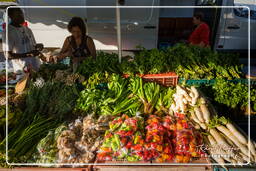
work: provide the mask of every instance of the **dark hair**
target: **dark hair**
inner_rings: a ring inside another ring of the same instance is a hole
[[[201,22],[204,18],[204,14],[200,12],[199,12],[197,13],[196,13],[193,15],[195,18],[200,20]]]
[[[21,8],[18,7],[13,5],[14,6],[9,6],[12,7],[16,7],[14,8],[8,8],[8,16],[11,18],[15,12],[20,12],[21,11],[22,12]]]
[[[86,34],[86,27],[84,22],[82,18],[78,17],[73,17],[68,24],[68,25],[67,27],[69,32],[71,32],[72,28],[77,26],[78,27],[79,27],[81,31],[83,36],[87,35]]]

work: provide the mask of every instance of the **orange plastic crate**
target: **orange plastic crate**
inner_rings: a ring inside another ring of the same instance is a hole
[[[167,73],[157,74],[146,74],[142,76],[140,77],[142,77],[144,81],[149,82],[155,82],[164,86],[168,87],[172,86],[176,86],[178,83],[178,75],[175,74],[177,73],[171,72]]]

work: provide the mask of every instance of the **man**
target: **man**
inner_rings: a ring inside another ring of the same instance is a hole
[[[19,8],[9,8],[8,11],[8,15],[11,21],[9,25],[8,26],[8,42],[6,42],[6,32],[7,26],[3,34],[3,50],[4,48],[6,58],[8,58],[10,66],[13,67],[15,73],[18,72],[23,71],[25,67],[27,67],[36,71],[38,70],[40,65],[40,60],[36,57],[40,54],[38,49],[42,50],[44,45],[40,44],[36,44],[36,42],[34,36],[32,32],[28,27],[22,25],[25,21],[24,19],[24,15],[21,9]]]
[[[193,16],[193,23],[196,27],[195,29],[190,36],[188,42],[193,45],[197,45],[201,47],[209,47],[209,40],[210,30],[208,25],[204,22],[203,21],[203,15],[202,13],[198,13]]]

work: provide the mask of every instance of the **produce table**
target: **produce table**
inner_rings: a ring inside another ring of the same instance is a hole
[[[153,50],[149,51],[143,50],[137,54],[133,61],[125,60],[119,65],[117,55],[100,52],[96,59],[88,58],[79,66],[75,74],[64,64],[48,64],[42,65],[39,71],[30,75],[29,84],[21,97],[9,103],[8,143],[9,162],[18,163],[38,163],[38,166],[48,163],[56,163],[60,165],[64,163],[95,163],[88,168],[77,168],[73,170],[87,169],[104,170],[151,169],[160,170],[212,170],[214,167],[197,165],[186,166],[186,163],[199,164],[206,163],[232,164],[237,166],[250,160],[254,164],[256,160],[256,143],[252,140],[248,140],[248,136],[228,117],[226,113],[233,114],[231,110],[237,110],[248,105],[248,86],[242,83],[228,81],[246,78],[240,71],[241,67],[236,62],[234,56],[225,57],[208,49],[182,45],[178,45],[164,51]],[[6,141],[5,134],[5,106],[1,106],[1,127],[0,158],[2,167],[8,167],[5,162],[5,145]],[[204,79],[209,80],[217,80],[211,85],[196,86],[177,84],[177,77],[194,80]],[[256,109],[256,89],[252,84],[251,94],[252,109]],[[14,168],[18,170],[42,170],[50,168]],[[51,168],[57,170],[68,169],[66,168]],[[198,147],[219,147],[202,149]],[[177,165],[167,165],[173,163]],[[124,77],[127,73],[128,77]]]

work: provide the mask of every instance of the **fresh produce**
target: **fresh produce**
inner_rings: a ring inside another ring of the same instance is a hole
[[[54,130],[50,130],[47,135],[47,136],[40,140],[40,141],[37,146],[37,151],[38,153],[33,157],[36,158],[36,163],[56,163],[57,161],[57,155],[58,151],[57,144],[57,140],[60,135],[63,131],[67,129],[67,126],[63,125],[60,126]]]
[[[42,64],[40,67],[39,71],[35,73],[32,73],[32,79],[37,79],[35,78],[41,77],[46,81],[48,81],[54,78],[55,76],[55,72],[58,70],[64,70],[68,69],[68,66],[60,63],[56,64]]]
[[[165,50],[151,49],[153,50],[147,50],[144,48],[139,48],[140,52],[136,53],[134,59],[127,58],[123,59],[121,65],[118,61],[118,58],[116,54],[109,54],[101,52],[98,54],[96,60],[92,58],[88,58],[78,67],[78,72],[87,78],[97,72],[103,73],[105,72],[121,74],[127,74],[131,75],[138,74],[151,74],[169,72],[176,72],[181,78],[190,79],[209,79],[219,78],[228,79],[239,78],[244,75],[241,72],[241,67],[242,67],[239,63],[238,56],[233,54],[229,54],[219,53],[213,51],[209,48],[201,48],[197,46],[188,46],[184,44],[178,44]]]
[[[97,55],[96,60],[91,57],[85,59],[83,63],[78,67],[77,72],[86,77],[87,78],[88,78],[93,75],[93,74],[98,72],[101,73],[107,72],[110,73],[120,73],[119,67],[118,56],[118,55],[113,53],[111,54],[106,53],[102,52],[99,52]]]
[[[192,158],[193,157],[197,157],[197,158],[201,157],[202,154],[203,156],[203,151],[201,151],[198,147],[203,144],[203,141],[202,136],[199,132],[195,130],[194,126],[184,118],[182,114],[181,116],[183,117],[178,117],[176,120],[176,125],[174,125],[175,131],[175,137],[176,135],[175,144],[175,151],[176,155],[175,158],[176,162],[183,163],[188,163]]]
[[[214,110],[209,102],[199,90],[193,86],[189,88],[184,87],[177,85],[176,89],[176,93],[173,95],[174,99],[174,101],[170,107],[170,111],[175,112],[179,112],[182,114],[186,115],[190,115],[190,119],[195,123],[193,124],[197,127],[201,127],[203,129],[207,129],[207,124],[209,124],[211,117],[215,114]]]
[[[14,133],[9,133],[8,143],[8,147],[10,151],[11,155],[15,156],[16,158],[20,160],[20,162],[25,162],[32,157],[32,154],[35,150],[37,144],[40,140],[42,138],[47,134],[49,130],[55,128],[56,126],[56,121],[55,121],[51,118],[46,119],[42,117],[39,115],[35,115],[35,116],[31,124],[24,129],[21,130],[19,135],[18,135]],[[1,145],[5,145],[2,142]]]
[[[110,82],[106,85],[108,85],[108,89],[106,90],[100,90],[96,88],[88,88],[82,91],[80,97],[77,101],[77,103],[76,110],[80,110],[84,112],[85,113],[89,113],[94,112],[98,115],[116,115],[122,113],[126,113],[130,115],[135,115],[137,111],[136,109],[140,108],[141,104],[142,103],[135,101],[137,100],[131,97],[130,96],[130,92],[128,88],[128,80],[127,80],[116,74],[112,74],[110,78]]]
[[[134,162],[135,161],[141,160],[142,155],[143,151],[144,140],[142,139],[144,126],[144,121],[142,117],[137,116],[129,118],[127,115],[123,115],[120,117],[118,117],[108,124],[110,129],[105,132],[104,142],[103,143],[99,150],[97,155],[97,159],[100,161],[107,161],[122,160]]]
[[[248,85],[240,83],[235,84],[235,83],[223,80],[224,79],[218,79],[214,85],[213,84],[214,96],[214,100],[231,108],[236,108],[247,107],[248,103]],[[256,91],[255,87],[251,87],[250,90],[250,94],[251,106],[253,111],[256,111]]]
[[[162,117],[154,115],[149,115],[145,123],[143,121],[144,119],[142,117],[138,116],[130,118],[126,115],[122,115],[122,116],[115,119],[110,123],[110,130],[106,131],[104,141],[102,145],[98,154],[98,161],[105,161],[122,160],[134,162],[135,161],[147,161],[166,162],[170,162],[174,161],[187,163],[194,157],[200,157],[201,152],[195,148],[202,143],[202,137],[199,132],[195,131],[191,124],[184,119],[177,119],[173,117],[169,116]],[[145,131],[143,129],[145,126]]]
[[[63,163],[89,163],[94,161],[96,152],[99,148],[102,143],[105,130],[109,129],[108,128],[107,124],[111,117],[112,116],[101,116],[98,120],[93,117],[93,115],[89,115],[82,119],[84,120],[78,119],[74,121],[74,122],[70,124],[67,130],[62,131],[60,135],[57,139],[58,157],[58,163],[62,164]]]
[[[169,116],[163,118],[163,119],[159,117],[151,114],[146,122],[147,123],[146,128],[146,132],[145,143],[144,148],[145,146],[145,151],[149,153],[150,154],[142,159],[146,160],[155,160],[158,162],[163,162],[172,161],[174,157],[174,148],[172,140],[173,140],[174,136],[174,131],[167,128],[170,128],[173,123],[173,119]]]
[[[242,132],[238,131],[238,130],[235,125],[234,125],[228,120],[224,117],[223,116],[219,118],[220,117],[214,116],[216,117],[212,118],[209,124],[209,132],[211,136],[208,136],[208,140],[212,145],[211,141],[215,141],[218,147],[223,153],[221,157],[224,161],[224,163],[229,162],[235,165],[250,162],[254,163],[256,162],[254,141],[253,143],[252,140],[248,141],[248,139]],[[218,162],[220,161],[215,160]],[[214,153],[216,152],[211,152]]]

